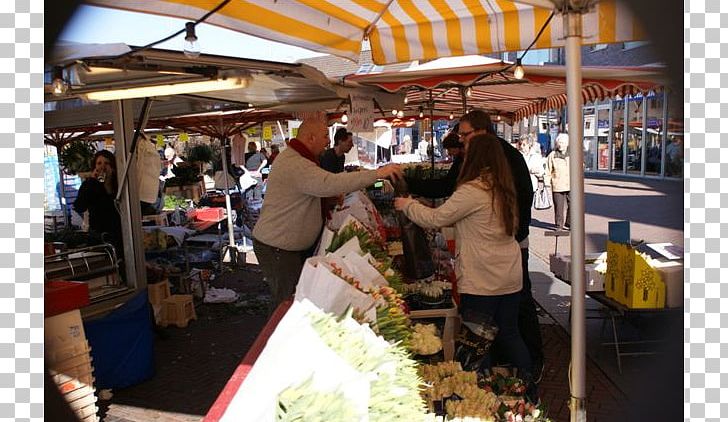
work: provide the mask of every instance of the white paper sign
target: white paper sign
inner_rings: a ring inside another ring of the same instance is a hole
[[[351,104],[351,112],[347,126],[347,130],[355,133],[358,132],[370,132],[373,130],[374,120],[374,110],[372,97],[370,96],[359,94],[350,94]]]

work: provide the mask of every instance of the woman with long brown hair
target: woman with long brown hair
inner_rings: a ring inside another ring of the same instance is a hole
[[[117,256],[122,257],[123,253],[120,215],[114,203],[118,188],[116,165],[114,154],[106,150],[96,152],[92,161],[93,170],[91,176],[82,183],[79,189],[78,195],[74,203],[74,210],[80,214],[89,211],[89,231],[95,240],[111,243],[115,247]]]
[[[460,307],[462,314],[471,310],[492,316],[499,329],[494,343],[518,369],[520,377],[530,385],[532,371],[530,356],[518,328],[519,293],[523,285],[520,247],[515,239],[515,234],[518,228],[518,213],[516,193],[510,169],[500,142],[493,134],[474,135],[467,144],[464,163],[459,177],[457,189],[445,203],[437,208],[429,208],[410,198],[396,198],[395,207],[417,224],[426,228],[436,228],[454,225],[455,231],[457,264],[456,273],[461,300]],[[490,362],[487,358],[480,370],[490,370]]]

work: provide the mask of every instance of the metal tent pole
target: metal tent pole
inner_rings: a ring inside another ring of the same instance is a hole
[[[229,178],[226,154],[226,148],[227,140],[224,136],[220,138],[221,146],[222,170],[223,170],[225,189],[225,198],[227,217],[227,222],[229,237],[229,245],[232,249],[235,247],[234,230],[230,195],[229,188]]]
[[[576,11],[569,11],[564,14],[564,25],[566,36],[567,99],[568,103],[570,172],[570,208],[569,213],[571,233],[571,305],[571,401],[570,406],[572,422],[586,422],[586,392],[585,383],[586,379],[585,350],[586,335],[585,326],[585,277],[584,273],[585,237],[584,215],[585,209],[582,134],[582,102],[581,87],[582,83],[581,66],[582,14]]]

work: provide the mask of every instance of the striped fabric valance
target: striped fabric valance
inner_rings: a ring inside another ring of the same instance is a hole
[[[548,18],[552,10],[523,4],[508,0],[233,0],[207,19],[207,23],[267,39],[356,60],[360,54],[362,40],[369,39],[374,63],[381,64],[434,59],[442,57],[524,50],[532,43],[536,35]],[[639,22],[631,13],[625,1],[600,0],[590,12],[583,15],[584,44],[610,43],[644,39],[645,34]],[[222,0],[87,0],[92,4],[106,7],[196,20],[220,4]],[[564,44],[563,19],[557,15],[551,21],[533,48],[559,47]]]

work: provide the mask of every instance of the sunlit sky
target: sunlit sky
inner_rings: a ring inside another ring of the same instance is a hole
[[[59,38],[62,40],[83,43],[124,43],[129,45],[142,46],[163,38],[183,28],[186,20],[174,18],[82,5],[68,24]],[[196,30],[202,53],[263,60],[290,62],[303,58],[323,55],[314,51],[266,40],[204,23],[197,25]],[[183,50],[184,33],[173,39],[154,47],[172,50]]]

